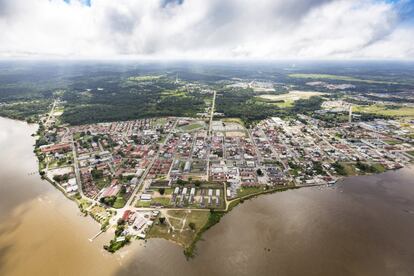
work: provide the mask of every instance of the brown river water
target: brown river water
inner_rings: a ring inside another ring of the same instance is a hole
[[[100,235],[93,243],[88,240],[99,231],[99,225],[90,218],[81,216],[75,204],[67,199],[49,183],[41,180],[37,173],[37,165],[33,150],[34,137],[29,136],[35,131],[35,127],[22,122],[0,118],[0,275],[224,275],[414,275],[414,167],[372,176],[349,178],[332,188],[306,188],[263,196],[245,202],[223,217],[222,221],[205,233],[198,245],[197,256],[190,261],[186,260],[180,247],[164,240],[150,240],[146,243],[135,242],[113,255],[104,251],[101,246],[111,238],[109,234]]]

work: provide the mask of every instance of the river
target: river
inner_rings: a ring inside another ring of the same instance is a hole
[[[187,262],[179,246],[163,240],[150,240],[146,243],[135,242],[113,255],[104,251],[101,246],[110,239],[109,234],[100,235],[94,242],[89,242],[89,238],[99,231],[99,225],[90,218],[82,216],[76,206],[46,181],[42,181],[36,172],[37,165],[33,150],[34,138],[30,136],[35,130],[36,126],[0,117],[0,275],[200,275],[403,275],[414,275],[414,171],[411,167],[378,175],[349,178],[332,188],[306,188],[263,196],[245,202],[223,217],[222,221],[205,233],[198,245],[197,256]]]

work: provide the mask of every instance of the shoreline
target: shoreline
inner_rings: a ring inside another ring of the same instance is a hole
[[[152,237],[146,238],[143,240],[160,238],[176,244],[183,248],[183,253],[187,259],[193,258],[196,256],[197,244],[205,232],[215,225],[219,223],[222,217],[238,205],[246,200],[249,200],[263,195],[290,190],[308,187],[323,186],[327,184],[312,184],[308,185],[301,185],[299,186],[291,185],[265,190],[247,195],[227,201],[225,209],[217,210],[210,209],[207,222],[196,233],[193,239],[189,245],[184,244],[177,241],[162,237]],[[71,196],[57,183],[45,175],[44,171],[40,168],[40,164],[39,162],[38,172],[42,180],[45,180],[51,184],[57,189],[64,194],[66,198],[72,200],[77,204],[78,208],[85,216],[89,215],[103,227],[104,223],[99,222],[89,211],[84,209],[82,204],[79,200],[85,197],[80,198],[76,196]],[[344,180],[350,177],[361,176],[379,175],[391,171],[396,171],[402,168],[397,168],[393,169],[388,169],[383,172],[358,172],[354,175],[338,176],[337,180],[335,184],[343,183]],[[5,117],[0,117],[2,118],[24,123],[30,126],[37,125],[35,132],[31,136],[36,137],[39,128],[39,124],[35,122],[29,122],[17,119]],[[34,152],[38,162],[40,161],[37,152],[39,148],[35,144],[33,152]],[[123,209],[107,208],[102,205],[106,209],[112,211],[120,211]],[[103,231],[105,231],[114,227],[114,225],[107,225]],[[186,208],[182,208],[182,211],[193,210]],[[162,210],[167,211],[172,208],[162,208]],[[91,200],[86,197],[84,198],[87,200]]]

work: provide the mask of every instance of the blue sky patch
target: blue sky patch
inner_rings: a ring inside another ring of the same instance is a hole
[[[73,1],[78,1],[87,6],[91,6],[91,1],[93,0],[75,0]],[[73,0],[62,0],[65,2],[69,4],[71,4],[69,3]]]

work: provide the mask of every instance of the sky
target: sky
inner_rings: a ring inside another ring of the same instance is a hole
[[[414,59],[414,0],[0,0],[0,58],[30,57],[75,59],[80,58],[114,59],[119,58],[179,59]]]

